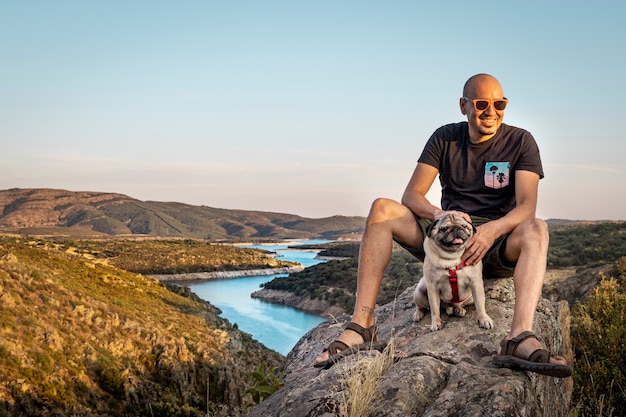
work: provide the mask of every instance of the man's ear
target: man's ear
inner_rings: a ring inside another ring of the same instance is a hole
[[[466,101],[462,98],[460,98],[460,102],[459,103],[461,112],[463,115],[467,115],[467,113],[465,107]]]

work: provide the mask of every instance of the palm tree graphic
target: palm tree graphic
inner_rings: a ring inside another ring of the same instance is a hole
[[[503,172],[501,172],[497,174],[498,181],[500,184],[500,188],[502,188],[502,185],[506,177],[506,174]]]
[[[492,187],[495,188],[495,185],[496,171],[500,170],[499,169],[497,165],[492,165],[490,168],[491,173],[492,171]]]

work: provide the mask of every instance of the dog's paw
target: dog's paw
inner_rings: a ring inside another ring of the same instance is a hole
[[[494,324],[491,318],[487,315],[483,316],[478,318],[479,326],[482,328],[488,329],[492,329],[494,326]]]
[[[431,322],[430,330],[432,331],[436,331],[442,329],[444,326],[444,321],[443,323],[440,319],[436,319]]]
[[[466,310],[462,307],[454,307],[454,314],[459,317],[464,317],[466,314]]]
[[[420,309],[418,308],[415,312],[413,317],[413,321],[416,322],[421,321],[425,316],[425,310]]]

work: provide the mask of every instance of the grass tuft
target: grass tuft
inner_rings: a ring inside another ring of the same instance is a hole
[[[344,368],[346,390],[343,391],[343,399],[340,411],[341,417],[364,417],[372,415],[375,410],[370,409],[377,388],[382,377],[393,364],[395,360],[395,345],[393,337],[391,337],[386,347],[381,354],[377,355],[373,358],[368,357],[366,358],[359,352],[356,353],[357,357],[356,363],[352,361],[347,361],[342,364]]]

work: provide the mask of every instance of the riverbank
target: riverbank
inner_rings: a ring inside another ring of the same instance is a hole
[[[266,276],[280,274],[288,274],[298,272],[303,270],[305,266],[296,266],[292,267],[270,268],[244,270],[226,271],[199,272],[195,273],[171,274],[159,274],[149,275],[149,277],[154,278],[160,281],[165,282],[194,281],[225,279],[258,276]]]
[[[346,314],[342,308],[336,305],[331,305],[327,302],[320,300],[319,298],[311,299],[310,295],[298,296],[289,291],[261,289],[252,293],[250,297],[276,304],[281,304],[312,314],[327,318],[331,318]]]

